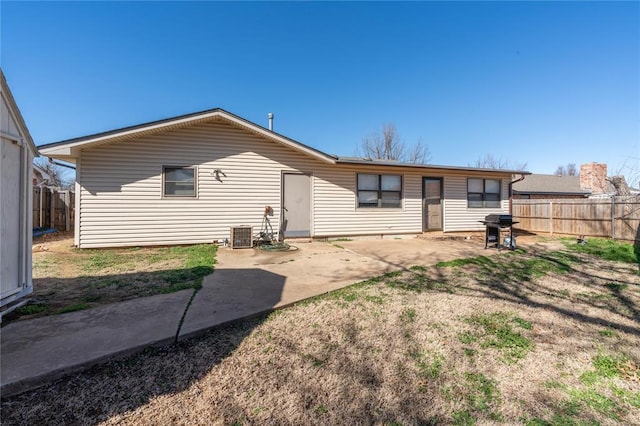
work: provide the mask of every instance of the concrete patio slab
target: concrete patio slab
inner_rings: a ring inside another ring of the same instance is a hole
[[[80,311],[12,323],[1,328],[0,371],[1,390],[3,395],[12,394],[117,356],[123,356],[152,345],[171,344],[175,339],[178,326],[194,290],[183,290],[175,293],[142,298]]]
[[[401,239],[394,239],[339,241],[339,244],[348,250],[370,259],[381,261],[397,269],[405,269],[415,265],[431,265],[443,261],[457,258],[470,257],[487,254],[495,254],[496,250],[485,250],[483,241],[468,239],[445,240],[414,238],[405,238]]]
[[[202,289],[194,293],[190,290],[138,299],[77,312],[12,323],[1,329],[1,392],[5,396],[28,389],[103,361],[138,352],[148,346],[167,344],[204,332],[221,324],[269,311],[389,272],[417,265],[429,265],[440,261],[482,254],[493,254],[483,249],[483,243],[476,240],[428,240],[416,238],[396,239],[298,243],[299,251],[269,252],[255,249],[235,250],[220,247],[214,273],[205,277]]]
[[[300,243],[298,251],[278,252],[269,252],[258,250],[242,250],[220,249],[218,253],[218,264],[214,273],[206,278],[200,291],[196,294],[186,315],[180,334],[182,338],[206,331],[212,326],[275,309],[361,281],[394,269],[392,265],[354,253],[327,243],[315,242],[313,243]]]

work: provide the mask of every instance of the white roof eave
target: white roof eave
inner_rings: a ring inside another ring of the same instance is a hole
[[[93,138],[88,138],[59,144],[49,147],[40,147],[40,152],[44,155],[57,158],[61,156],[70,157],[78,157],[81,150],[91,147],[120,141],[180,128],[199,123],[221,119],[227,122],[301,152],[327,163],[335,164],[336,159],[328,155],[310,148],[271,131],[234,116],[221,110],[199,115],[165,121],[160,123],[137,127],[100,135]]]

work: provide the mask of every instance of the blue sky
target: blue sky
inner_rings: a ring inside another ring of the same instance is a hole
[[[553,173],[559,164],[606,161],[611,174],[625,165],[640,171],[640,2],[410,2],[406,3],[170,2],[1,2],[0,63],[37,145],[216,107],[220,107],[266,127],[268,112],[275,112],[274,131],[334,155],[353,155],[360,141],[386,123],[394,123],[403,139],[409,143],[420,140],[428,144],[434,164],[467,166],[489,153],[515,164],[527,162],[530,172]]]

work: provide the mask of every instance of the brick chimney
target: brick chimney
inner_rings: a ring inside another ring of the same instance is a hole
[[[582,190],[590,191],[593,195],[606,193],[608,185],[606,180],[607,174],[607,165],[602,163],[594,163],[582,164],[580,167],[580,186]]]

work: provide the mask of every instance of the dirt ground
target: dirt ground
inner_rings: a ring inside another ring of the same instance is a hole
[[[222,327],[199,339],[102,366],[2,402],[3,424],[178,424],[182,425],[237,424],[523,424],[534,425],[557,424],[640,425],[640,277],[637,264],[610,262],[592,256],[557,250],[541,249],[423,267],[385,275],[272,314]]]

